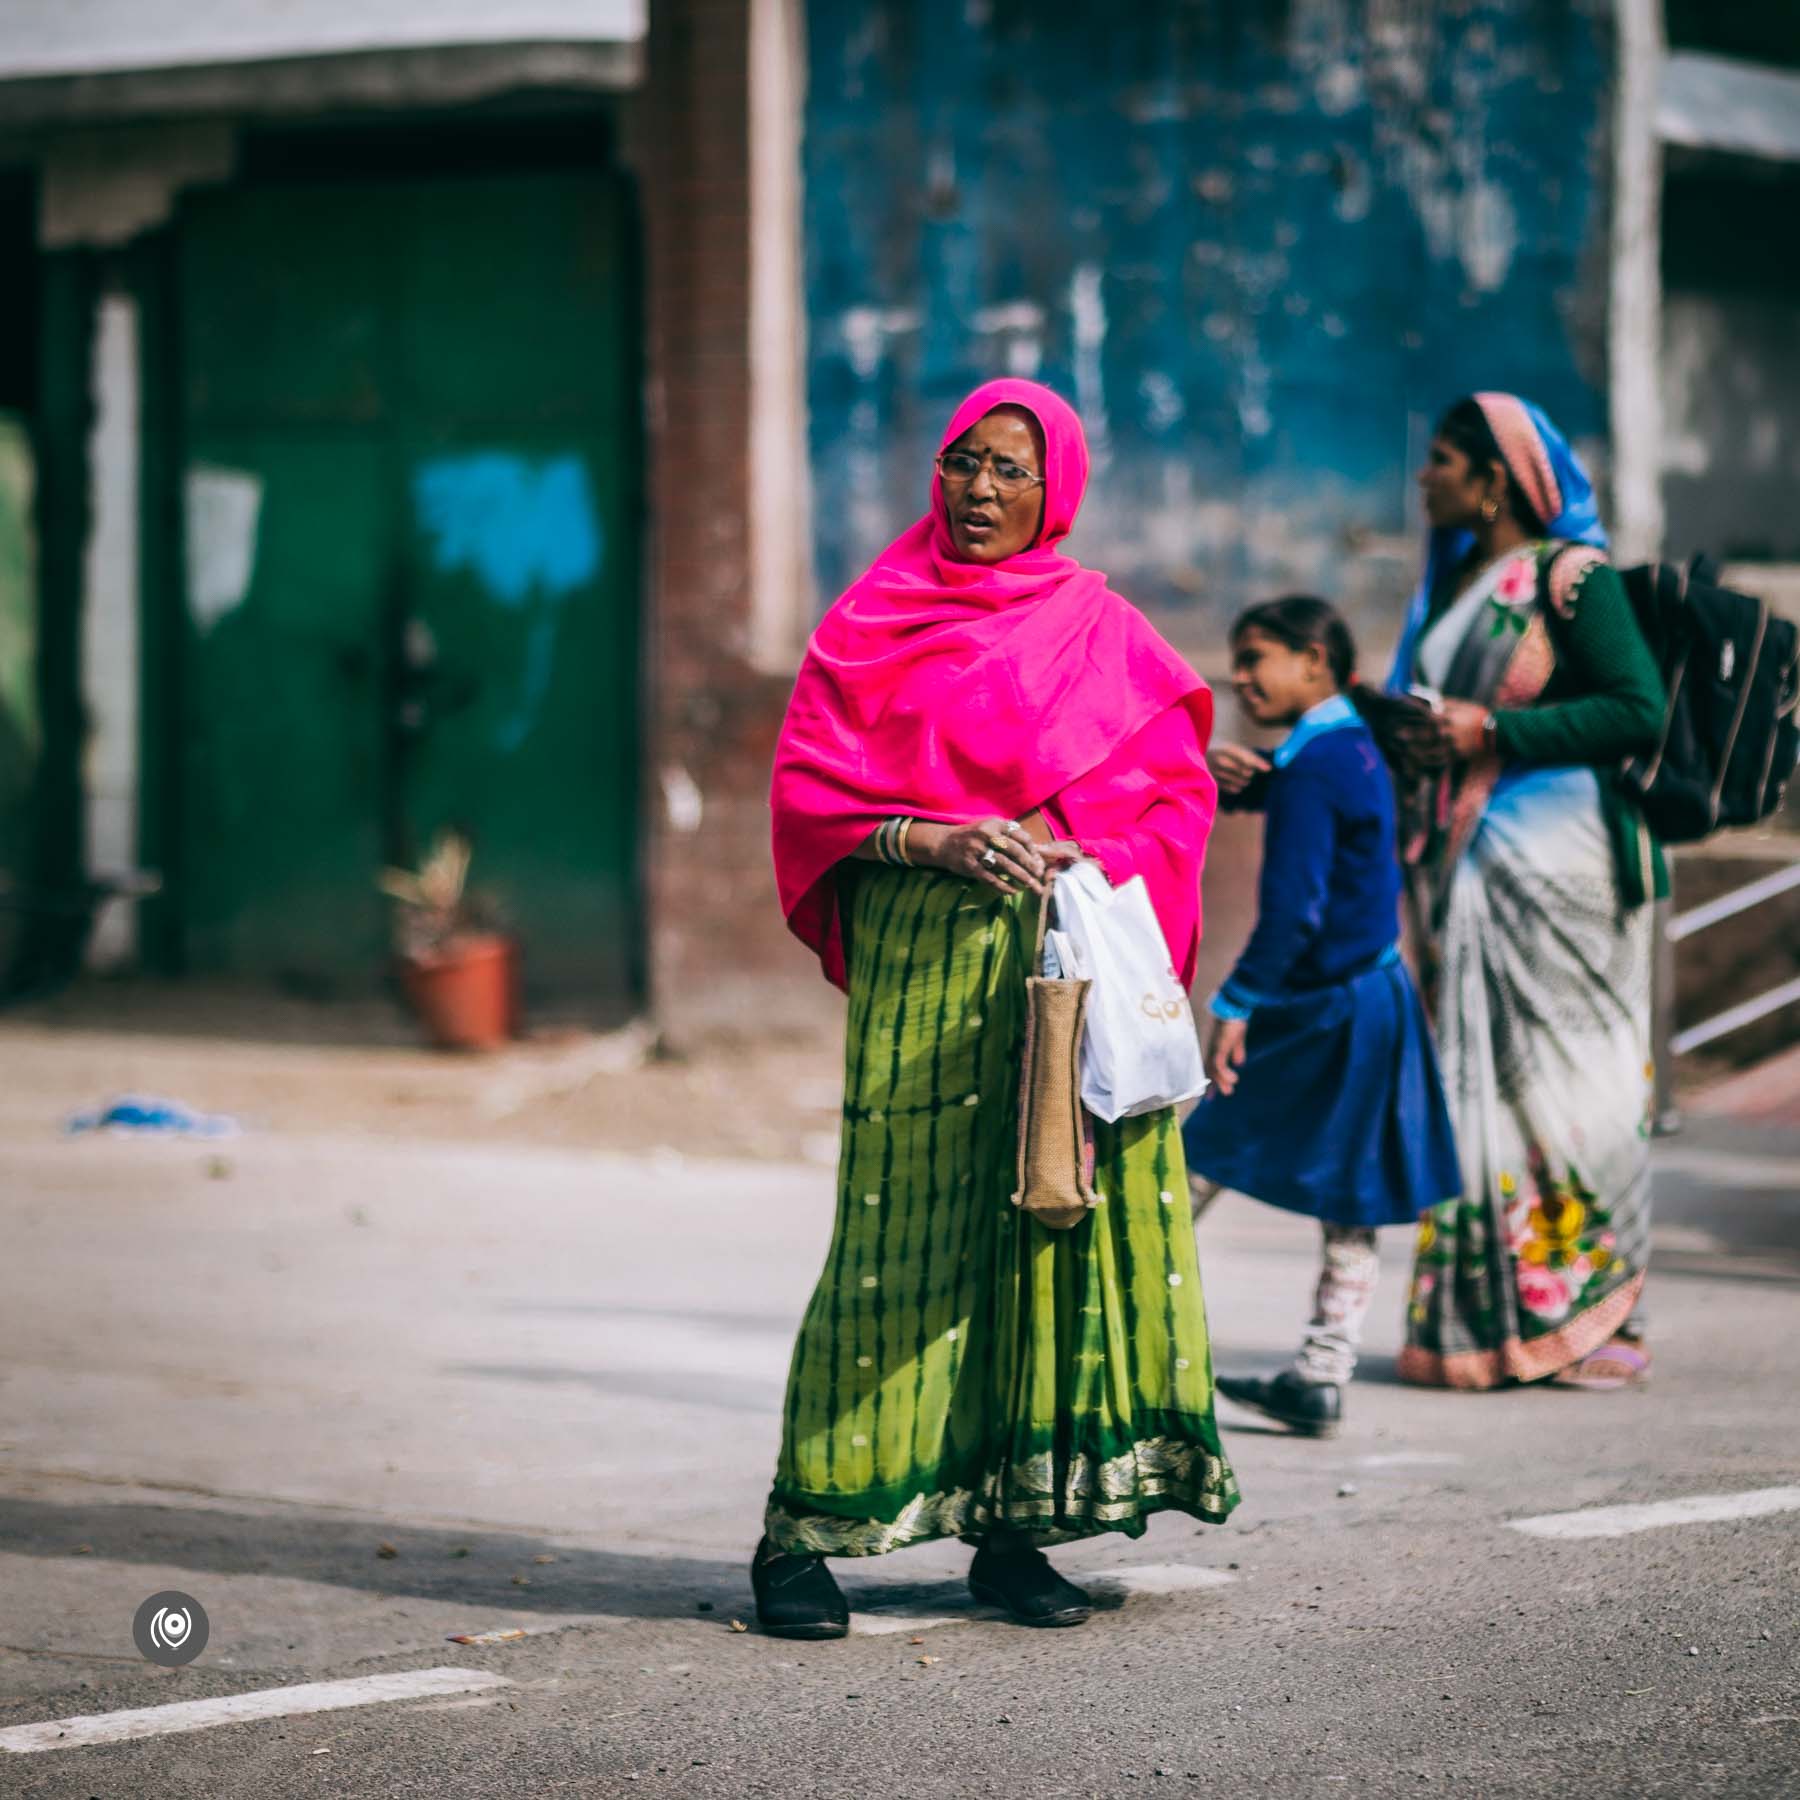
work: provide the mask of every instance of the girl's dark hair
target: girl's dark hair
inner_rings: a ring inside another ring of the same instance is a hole
[[[1546,526],[1524,495],[1506,462],[1500,446],[1478,401],[1470,395],[1456,402],[1445,414],[1436,428],[1436,434],[1468,457],[1474,469],[1484,471],[1495,461],[1508,468],[1507,492],[1510,510],[1520,527],[1531,537],[1543,537]]]
[[[1352,683],[1357,657],[1353,637],[1338,611],[1321,598],[1304,595],[1289,595],[1249,607],[1234,622],[1230,636],[1234,643],[1249,629],[1264,633],[1296,652],[1316,644],[1323,650],[1336,686],[1341,692]]]

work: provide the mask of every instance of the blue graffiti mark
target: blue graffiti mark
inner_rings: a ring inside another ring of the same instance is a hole
[[[514,608],[524,605],[534,590],[557,600],[595,577],[601,562],[602,536],[585,467],[576,455],[563,455],[535,466],[521,456],[500,452],[484,452],[428,462],[415,473],[414,494],[420,527],[435,539],[437,566],[446,573],[469,568],[498,599]]]
[[[516,751],[531,731],[550,685],[560,610],[569,595],[595,578],[602,564],[603,536],[586,468],[578,456],[565,455],[538,462],[507,452],[486,451],[432,460],[415,471],[412,491],[419,528],[433,543],[434,561],[443,574],[468,570],[502,606],[535,614],[528,626],[524,671],[515,703],[495,733],[500,749]]]

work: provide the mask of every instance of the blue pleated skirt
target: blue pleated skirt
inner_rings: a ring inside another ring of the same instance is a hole
[[[1365,1226],[1411,1223],[1427,1208],[1460,1195],[1462,1183],[1456,1145],[1422,1003],[1405,966],[1393,959],[1343,982],[1259,1006],[1250,1019],[1238,1085],[1230,1097],[1209,1091],[1183,1128],[1189,1170],[1271,1204],[1340,1225]]]

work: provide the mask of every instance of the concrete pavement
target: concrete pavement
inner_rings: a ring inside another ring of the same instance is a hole
[[[1654,1386],[1628,1395],[1416,1393],[1392,1381],[1406,1237],[1388,1234],[1375,1338],[1341,1439],[1309,1444],[1225,1412],[1246,1503],[1224,1529],[1164,1515],[1140,1543],[1112,1537],[1058,1553],[1080,1579],[1099,1578],[1110,1609],[1082,1632],[1031,1635],[973,1610],[959,1582],[967,1552],[939,1545],[840,1570],[860,1623],[847,1644],[796,1647],[730,1629],[751,1614],[744,1570],[773,1456],[785,1359],[830,1226],[831,1172],[820,1164],[600,1153],[498,1139],[433,1141],[287,1126],[222,1147],[60,1137],[9,1107],[0,1144],[0,1743],[9,1727],[312,1683],[457,1668],[506,1684],[32,1754],[0,1749],[0,1794],[183,1795],[534,1793],[851,1795],[1140,1791],[1145,1782],[1251,1794],[1394,1794],[1442,1781],[1481,1794],[1784,1794],[1800,1783],[1800,1511],[1656,1527],[1615,1538],[1533,1538],[1510,1524],[1544,1514],[1800,1484],[1792,1344],[1800,1268],[1800,1135],[1706,1120],[1660,1151]],[[1202,1264],[1220,1366],[1260,1366],[1289,1350],[1310,1289],[1312,1226],[1228,1197],[1202,1225]],[[188,1669],[155,1669],[131,1645],[136,1604],[164,1587],[193,1594],[211,1615],[208,1650]],[[517,1630],[528,1635],[468,1646],[449,1638]]]

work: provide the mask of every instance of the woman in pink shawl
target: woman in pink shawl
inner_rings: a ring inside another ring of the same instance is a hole
[[[1090,858],[1114,881],[1145,877],[1176,969],[1191,980],[1200,928],[1200,871],[1217,795],[1203,756],[1213,717],[1209,689],[1133,607],[1060,549],[1082,500],[1089,464],[1080,420],[1058,396],[1032,382],[998,380],[969,396],[943,434],[927,515],[889,546],[820,623],[800,672],[777,754],[772,796],[775,867],[788,922],[850,999],[838,1210],[829,1256],[794,1349],[777,1474],[752,1572],[761,1622],[771,1633],[812,1638],[843,1636],[848,1610],[824,1558],[872,1554],[951,1535],[976,1544],[971,1589],[1027,1625],[1074,1625],[1089,1616],[1088,1596],[1053,1570],[1039,1545],[1109,1531],[1141,1535],[1149,1514],[1167,1507],[1222,1521],[1238,1498],[1214,1422],[1209,1348],[1178,1132],[1172,1111],[1094,1126],[1098,1207],[1071,1230],[1049,1231],[1012,1205],[1025,995],[1042,899],[1056,870]]]

